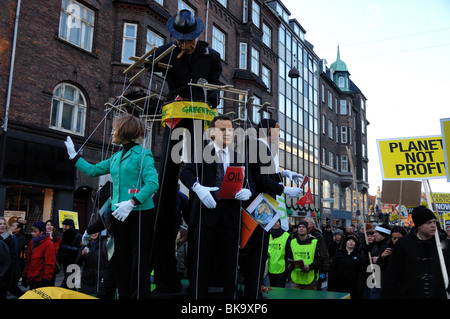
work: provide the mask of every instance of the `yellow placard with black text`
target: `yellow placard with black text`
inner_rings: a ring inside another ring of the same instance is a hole
[[[443,145],[445,164],[446,162],[446,170],[447,182],[450,182],[450,170],[448,169],[450,161],[450,118],[445,118],[447,119],[442,119],[440,120],[441,126],[441,130]]]
[[[74,222],[74,227],[75,229],[79,229],[78,214],[77,212],[68,211],[62,210],[58,210],[59,223],[59,227],[62,228],[63,225],[62,224],[65,219],[72,219]]]
[[[381,170],[382,174],[384,180],[417,180],[441,178],[446,176],[445,161],[444,157],[442,136],[427,136],[425,137],[416,137],[396,139],[391,139],[377,140]]]

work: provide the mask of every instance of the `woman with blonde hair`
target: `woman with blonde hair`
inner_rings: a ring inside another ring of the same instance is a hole
[[[2,216],[0,218],[0,240],[4,241],[9,248],[9,252],[10,260],[8,268],[3,278],[3,283],[1,286],[6,288],[6,290],[2,289],[0,293],[0,299],[6,299],[7,290],[11,290],[16,286],[17,282],[18,260],[18,246],[16,237],[12,233],[10,227],[6,218]]]

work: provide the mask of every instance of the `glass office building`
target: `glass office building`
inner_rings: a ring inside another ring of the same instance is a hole
[[[276,11],[282,22],[279,29],[279,41],[278,45],[279,65],[278,90],[278,117],[280,125],[280,167],[287,169],[309,177],[309,183],[305,187],[305,191],[310,188],[316,204],[316,209],[320,209],[320,191],[319,172],[320,162],[319,151],[320,147],[319,124],[319,72],[318,67],[320,58],[313,52],[312,47],[304,38],[305,31],[297,20],[289,18],[290,13],[280,1],[268,1],[267,5]],[[294,213],[299,209],[294,205],[298,199],[289,199],[286,204],[291,206]],[[287,180],[286,185],[291,181]]]

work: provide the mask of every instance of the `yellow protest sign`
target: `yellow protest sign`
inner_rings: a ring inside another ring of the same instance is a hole
[[[445,118],[447,119],[442,119],[440,120],[441,126],[441,130],[443,145],[445,164],[446,162],[446,171],[447,181],[450,182],[450,169],[448,169],[450,161],[450,118]]]
[[[433,193],[432,196],[432,203],[434,203],[433,211],[434,210],[436,210],[440,212],[450,212],[450,193]],[[421,205],[428,207],[427,201],[423,201],[422,203],[421,201]]]
[[[97,298],[86,294],[71,290],[63,288],[57,287],[52,287],[48,286],[50,287],[45,287],[34,289],[29,290],[18,299],[42,299],[46,300],[53,299],[99,299]]]
[[[68,211],[62,210],[58,210],[59,220],[59,227],[62,228],[62,222],[66,219],[71,219],[73,220],[75,225],[75,229],[79,229],[78,214],[77,212]]]
[[[429,136],[425,137],[417,137],[398,139],[377,140],[381,169],[384,180],[411,180],[441,178],[446,176],[445,163],[442,140],[442,136]]]

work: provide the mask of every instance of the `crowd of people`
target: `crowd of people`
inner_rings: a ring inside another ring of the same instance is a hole
[[[450,290],[444,279],[449,275],[450,257],[449,245],[450,230],[445,231],[440,228],[434,213],[422,205],[412,210],[413,227],[378,223],[352,225],[344,228],[338,228],[325,225],[320,231],[314,228],[314,220],[307,218],[294,227],[290,234],[281,230],[276,225],[271,231],[271,245],[269,251],[268,276],[271,286],[323,290],[348,293],[352,299],[385,299],[400,298],[423,299],[429,298],[446,299]],[[323,289],[321,284],[326,278],[327,282]],[[304,250],[298,249],[299,245],[305,245]],[[438,245],[435,236],[435,232],[440,241]],[[308,258],[301,258],[302,253]],[[441,250],[442,258],[438,257]]]
[[[102,280],[106,268],[106,241],[101,242],[98,234],[93,234],[88,241],[82,239],[81,235],[75,228],[75,222],[71,219],[65,219],[62,223],[62,228],[58,228],[52,220],[35,222],[30,227],[30,234],[25,234],[26,220],[22,218],[12,217],[8,220],[4,217],[0,217],[0,233],[1,237],[0,244],[1,254],[0,277],[0,299],[6,299],[8,293],[19,299],[28,289],[36,289],[42,287],[52,287],[56,285],[56,276],[60,272],[64,275],[60,287],[77,290],[83,293],[102,296]],[[67,279],[72,272],[69,267],[76,264],[82,269],[81,284],[78,288],[73,282],[68,284]]]
[[[274,287],[292,288],[347,293],[353,299],[410,298],[414,299],[439,298],[445,299],[449,290],[445,285],[434,233],[437,232],[441,244],[444,264],[448,265],[450,260],[449,246],[450,230],[444,231],[439,227],[434,214],[422,205],[412,211],[413,227],[409,227],[379,223],[351,225],[344,228],[327,225],[317,228],[314,218],[307,217],[286,231],[282,229],[280,219],[275,223],[269,234],[266,266],[261,276],[259,288],[263,295],[270,298],[270,290]],[[60,286],[106,299],[117,298],[117,280],[108,257],[107,239],[99,233],[81,235],[76,229],[72,219],[63,220],[61,233],[52,220],[46,222],[38,221],[31,226],[31,240],[27,243],[24,229],[27,221],[13,216],[9,221],[4,217],[0,217],[0,253],[3,258],[0,267],[0,298],[5,299],[8,293],[18,298],[26,292],[23,288],[35,289],[40,287],[55,286],[55,277],[61,270],[65,276]],[[189,279],[188,270],[188,228],[181,225],[177,238],[174,254],[177,261],[178,279]],[[66,281],[71,272],[67,268],[74,263],[82,268],[80,286],[69,285]],[[221,272],[216,272],[206,285],[224,286]],[[182,202],[188,203],[188,198],[181,198]],[[240,258],[245,252],[244,248],[240,253]]]

